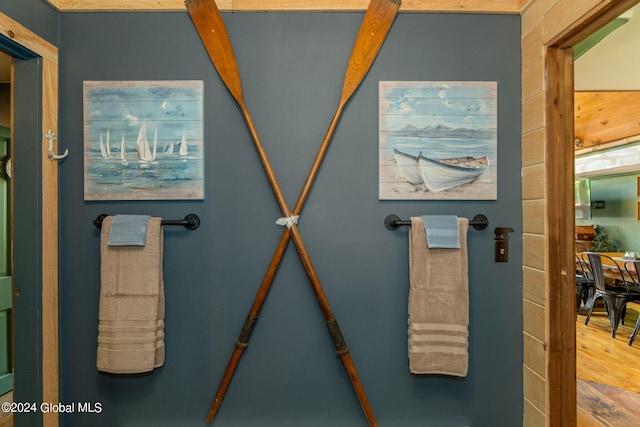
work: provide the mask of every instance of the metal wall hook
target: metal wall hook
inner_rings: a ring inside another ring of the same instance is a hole
[[[49,140],[48,151],[48,158],[51,160],[61,160],[65,158],[69,155],[69,152],[66,148],[64,154],[54,154],[53,149],[53,141],[58,139],[55,137],[55,133],[51,130],[50,129],[44,137]]]

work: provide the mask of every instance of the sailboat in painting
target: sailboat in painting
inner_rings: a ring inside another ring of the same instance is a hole
[[[182,138],[181,140],[179,153],[185,160],[188,153],[188,145],[186,137],[186,134],[183,130]]]
[[[143,123],[138,134],[137,142],[136,146],[138,157],[141,162],[151,162],[155,159],[156,155],[157,139],[157,128],[156,130],[154,138],[153,152],[152,153],[147,139],[146,130],[146,123]]]
[[[111,157],[110,146],[110,134],[109,130],[107,130],[106,137],[106,145],[103,139],[102,134],[100,134],[100,140],[99,144],[101,153],[103,159],[108,159]]]
[[[157,127],[154,132],[154,138],[152,156],[152,161],[156,159],[157,149]]]
[[[123,132],[122,136],[120,148],[120,156],[122,165],[126,166],[127,164],[128,166],[128,161],[126,158],[126,147],[124,134]]]

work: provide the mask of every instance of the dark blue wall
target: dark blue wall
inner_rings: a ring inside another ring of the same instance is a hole
[[[237,106],[219,79],[186,13],[63,13],[61,20],[60,96],[61,100],[61,147],[68,147],[72,155],[60,166],[61,236],[60,311],[62,394],[63,402],[101,402],[102,414],[63,414],[63,426],[112,425],[201,426],[244,320],[282,230],[273,223],[280,215]],[[520,20],[518,15],[400,14],[371,72],[346,109],[299,224],[300,229],[381,426],[514,426],[522,423],[522,323],[520,143]],[[363,14],[359,13],[224,13],[243,79],[246,101],[289,204],[293,204],[336,107],[346,64]],[[204,80],[206,196],[205,201],[83,202],[83,132],[82,81],[86,80]],[[378,82],[382,80],[485,80],[498,82],[498,201],[399,202],[377,200],[378,158]],[[366,424],[294,250],[290,246],[216,421],[217,426],[353,426]],[[199,214],[203,223],[197,231],[165,229],[166,365],[147,376],[119,377],[100,374],[95,368],[99,282],[99,234],[90,222],[100,213],[144,213],[178,219],[190,211]],[[382,221],[389,212],[405,217],[422,214],[488,215],[492,225],[485,232],[470,230],[470,370],[467,379],[412,376],[407,369],[407,230],[387,231]],[[493,263],[493,227],[514,227],[509,263]]]
[[[42,0],[0,0],[0,11],[31,31],[56,46],[58,46],[59,26],[59,13],[52,7]]]

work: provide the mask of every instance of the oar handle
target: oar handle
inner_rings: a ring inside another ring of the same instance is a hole
[[[207,415],[206,422],[208,423],[212,423],[222,403],[228,387],[241,357],[244,349],[243,347],[236,346],[229,361],[226,369],[218,388]]]
[[[342,113],[346,104],[341,101],[332,119],[329,127],[316,155],[306,179],[302,187],[292,213],[294,215],[300,215],[308,197],[309,193],[318,173],[325,156]]]
[[[241,110],[255,147],[264,170],[277,203],[284,218],[292,216],[285,198],[274,172],[263,145],[260,139],[252,119],[244,102],[239,102],[238,104]]]

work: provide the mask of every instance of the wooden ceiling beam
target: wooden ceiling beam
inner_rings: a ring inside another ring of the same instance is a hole
[[[580,140],[576,145],[576,149],[583,149],[625,139],[640,134],[640,91],[576,91],[574,98],[574,115],[575,137]]]

